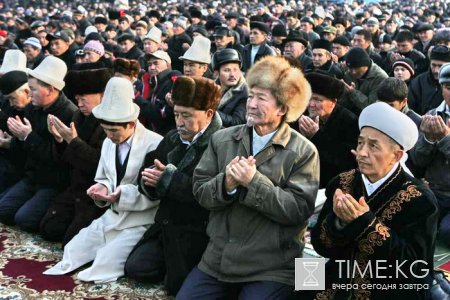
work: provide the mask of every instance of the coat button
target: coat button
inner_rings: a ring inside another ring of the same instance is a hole
[[[52,212],[53,216],[54,215],[57,213],[54,209]]]
[[[79,198],[75,198],[75,202],[80,202],[81,199]]]
[[[166,219],[165,219],[161,222],[165,225],[166,225],[170,222]]]
[[[229,243],[234,243],[235,241],[235,239],[231,238],[229,239]]]

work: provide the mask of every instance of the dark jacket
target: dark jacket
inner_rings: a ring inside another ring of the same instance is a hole
[[[442,198],[450,199],[450,135],[448,135],[439,141],[433,143],[426,140],[424,134],[421,133],[415,147],[410,151],[413,162],[420,167],[425,168],[425,178],[429,183],[431,189],[438,192]],[[437,115],[441,116],[445,123],[448,124],[450,117],[447,115],[445,105],[445,100],[438,107],[428,112],[427,115]],[[449,207],[450,205],[447,201],[444,206]]]
[[[344,107],[337,104],[325,124],[320,124],[319,131],[309,140],[316,146],[319,153],[320,161],[320,188],[325,188],[329,181],[334,177],[342,172],[347,171],[356,167],[356,161],[350,150],[356,149],[359,133],[358,120],[357,116]]]
[[[433,258],[438,219],[439,215],[436,200],[431,191],[420,181],[410,176],[399,166],[394,172],[371,196],[367,196],[360,172],[355,169],[341,174],[330,182],[326,190],[327,199],[320,213],[317,223],[311,232],[311,240],[315,250],[321,255],[329,259],[326,265],[326,290],[318,292],[315,298],[334,299],[428,299],[429,289],[400,288],[404,284],[432,284]],[[337,188],[351,195],[357,200],[363,196],[371,209],[345,226],[340,224],[336,215],[333,211],[333,196]],[[364,288],[364,284],[397,284],[395,289]],[[351,290],[331,288],[335,284],[351,284],[358,288]],[[382,274],[376,265],[380,260],[384,261]],[[401,270],[407,278],[400,274],[395,266],[402,264]],[[345,260],[343,265],[340,273],[338,260]],[[356,271],[350,278],[345,274],[351,274],[357,266],[361,272]],[[352,265],[347,272],[347,261]],[[372,273],[366,269],[371,267]]]
[[[443,101],[442,90],[440,84],[434,78],[430,69],[428,72],[420,74],[420,75],[414,78],[409,86],[408,103],[409,107],[420,115],[423,115],[432,109],[436,108]]]
[[[64,61],[66,65],[68,70],[71,70],[74,64],[75,66],[76,62],[76,61],[75,57],[74,52],[69,49],[61,55],[56,57]]]
[[[163,71],[156,76],[153,76],[150,80],[151,92],[150,97],[147,101],[141,98],[136,98],[135,103],[141,108],[140,119],[143,118],[146,124],[151,126],[152,130],[161,135],[165,135],[169,131],[175,128],[175,123],[173,109],[167,102],[165,98],[167,94],[171,91],[175,77],[181,76],[183,74],[170,68]]]
[[[325,72],[334,77],[340,80],[344,78],[344,73],[339,65],[334,63],[332,60],[331,60],[326,63],[318,68],[315,68],[313,65],[314,70],[312,71]]]
[[[139,59],[144,53],[138,46],[136,43],[128,52],[119,54],[119,57],[129,59],[139,60]]]
[[[365,50],[369,55],[370,59],[372,59],[372,61],[380,67],[383,68],[384,64],[385,64],[383,60],[383,59],[380,54],[374,51],[373,49],[369,48]]]
[[[186,43],[190,45],[192,44],[192,40],[190,36],[184,32],[183,34],[179,35],[175,35],[169,38],[167,42],[168,46],[167,52],[169,55],[171,59],[172,64],[171,65],[172,69],[181,72],[183,72],[183,62],[178,58],[181,57],[185,52],[185,51],[182,46],[185,42]]]
[[[406,53],[399,53],[401,55],[412,60],[414,63],[415,67],[414,71],[416,77],[421,74],[427,71],[429,67],[429,61],[425,56],[424,54],[413,48],[410,52]],[[398,53],[397,51],[392,51],[387,53],[385,61],[385,69],[388,73],[389,72],[393,71],[392,66],[395,61],[396,60],[392,60],[392,54],[394,53]]]
[[[249,44],[244,47],[243,53],[242,64],[242,71],[245,72],[252,66],[251,59],[251,54],[252,46],[253,45]],[[264,43],[260,45],[258,50],[255,56],[254,62],[258,61],[260,59],[265,56],[270,55],[276,55],[275,51],[268,45],[264,42]]]
[[[160,200],[159,207],[155,217],[155,224],[148,229],[140,243],[144,243],[151,239],[157,238],[162,234],[166,271],[165,287],[172,296],[176,294],[185,278],[194,266],[199,262],[208,242],[208,238],[206,234],[206,228],[209,217],[209,211],[199,205],[192,192],[192,177],[194,170],[208,145],[211,135],[221,128],[221,122],[217,113],[203,134],[186,149],[186,145],[182,143],[179,133],[175,130],[170,131],[164,138],[155,150],[147,154],[139,175],[145,169],[153,165],[155,159],[160,160],[166,167],[155,189],[143,184],[141,174],[138,179],[140,192],[147,195],[151,201]]]
[[[44,60],[46,56],[42,53],[42,52],[37,55],[39,56],[36,56],[34,60],[29,66],[30,69],[34,69]]]
[[[70,185],[66,190],[55,198],[41,222],[41,232],[43,236],[52,240],[63,240],[63,245],[68,242],[83,228],[87,226],[104,212],[104,209],[99,208],[87,194],[86,190],[95,183],[94,179],[100,158],[101,148],[106,135],[96,118],[92,114],[86,117],[78,111],[74,113],[73,120],[79,136],[66,145],[64,142],[60,144],[54,141],[54,147],[61,160],[69,165],[70,179]],[[64,224],[63,228],[55,228],[54,219],[60,219],[67,220],[71,220],[66,223],[62,222],[56,224],[60,225]],[[55,231],[61,234],[57,237],[54,235]]]
[[[373,103],[378,100],[377,91],[378,85],[385,79],[389,77],[384,70],[375,63],[371,63],[371,65],[368,70],[366,74],[361,78],[355,81],[351,76],[349,72],[347,71],[344,76],[344,79],[347,84],[355,83],[355,89],[351,92],[346,91],[343,96],[340,100],[340,104],[345,107],[358,116],[365,107]]]
[[[231,42],[227,44],[226,48],[229,49],[233,49],[237,51],[241,54],[241,57],[243,54],[244,46],[241,45],[243,44],[237,43],[234,44]],[[211,46],[211,53],[213,54],[218,51],[218,50],[215,44],[213,43]]]
[[[307,55],[305,54],[307,53],[303,53],[298,57],[296,58],[300,63],[303,71],[306,72],[307,70],[311,70],[314,68],[313,63],[313,61],[311,57]]]
[[[246,104],[248,96],[248,87],[246,83],[245,79],[242,75],[240,80],[236,86],[231,87],[224,92],[221,98],[217,111],[222,121],[223,127],[228,127],[246,123],[245,114],[246,116]]]
[[[24,176],[24,166],[26,159],[26,152],[20,148],[16,148],[15,151],[10,151],[7,149],[0,148],[0,193],[4,191],[5,188],[10,186],[14,184]],[[7,132],[12,136],[13,136],[9,129],[7,125],[7,118],[18,116],[23,120],[24,110],[19,111],[10,105],[8,100],[6,100],[1,94],[0,99],[0,130]]]
[[[54,138],[48,130],[47,123],[47,116],[50,114],[54,115],[68,126],[72,119],[74,113],[78,108],[61,92],[59,96],[53,104],[45,109],[31,105],[27,106],[24,113],[24,117],[28,119],[32,126],[32,131],[28,136],[25,141],[20,141],[16,138],[13,139],[10,151],[16,151],[15,146],[24,149],[27,153],[25,168],[26,178],[32,183],[40,187],[54,188],[60,190],[64,189],[68,183],[68,170],[67,165],[61,164],[59,160],[55,159],[57,156],[53,147],[53,142]]]
[[[422,121],[422,117],[414,111],[413,110],[409,108],[408,104],[406,104],[402,109],[401,111],[407,115],[416,125],[419,130],[420,126],[420,125]]]
[[[78,23],[77,21],[77,26],[79,30],[82,34],[83,36],[85,31],[88,26],[92,26],[92,24],[88,21],[86,17],[83,17]]]

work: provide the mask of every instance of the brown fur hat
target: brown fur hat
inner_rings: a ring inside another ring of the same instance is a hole
[[[68,72],[65,78],[66,87],[69,95],[75,96],[76,95],[103,93],[107,83],[113,75],[112,70],[108,68],[104,68],[100,69],[92,69],[77,71],[73,70],[73,71]]]
[[[269,89],[280,104],[287,107],[287,112],[285,116],[285,122],[291,122],[297,120],[300,115],[305,111],[311,97],[311,87],[300,69],[291,67],[290,63],[284,57],[270,56],[266,56],[254,64],[247,73],[247,83],[250,89],[254,87]]]
[[[139,75],[140,69],[140,65],[138,61],[136,60],[131,59],[131,60],[123,58],[118,58],[114,60],[114,73],[118,72],[118,73],[126,75],[132,77],[136,77]]]
[[[221,89],[213,80],[201,77],[193,77],[181,76],[175,80],[172,90],[172,100],[175,106],[176,105],[195,108],[197,110],[201,110],[205,111],[209,109],[216,111],[221,97]]]

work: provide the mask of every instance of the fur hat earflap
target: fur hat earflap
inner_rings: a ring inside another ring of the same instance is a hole
[[[328,75],[316,72],[312,72],[305,75],[306,79],[307,79],[311,86],[312,92],[323,96],[331,100],[336,101],[343,95],[345,88],[344,83],[339,80],[332,77]]]
[[[66,86],[70,95],[79,95],[92,94],[103,93],[107,83],[113,75],[112,70],[108,68],[101,69],[96,69],[77,71],[69,71],[65,78]]]
[[[247,73],[247,81],[249,88],[257,87],[271,90],[279,104],[287,106],[287,112],[285,118],[285,122],[294,122],[305,110],[311,97],[311,87],[300,69],[291,67],[290,63],[284,57],[272,56],[266,56],[253,65]]]
[[[213,80],[201,77],[192,77],[182,76],[177,78],[173,85],[172,94],[172,100],[175,106],[176,105],[195,108],[197,110],[201,110],[205,111],[209,109],[216,111],[221,97],[221,89]]]

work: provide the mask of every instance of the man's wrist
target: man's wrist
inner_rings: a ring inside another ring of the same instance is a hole
[[[21,141],[26,141],[26,140],[30,134],[32,132],[29,132],[29,133],[24,136],[24,137],[18,139]]]

